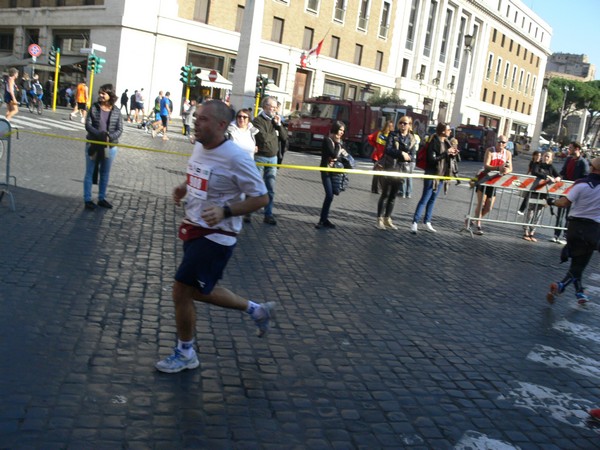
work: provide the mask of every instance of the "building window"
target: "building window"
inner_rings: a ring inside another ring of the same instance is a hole
[[[451,9],[447,9],[446,18],[440,49],[440,54],[439,61],[443,63],[446,61],[446,56],[448,40],[449,32],[451,26],[452,18],[453,13]]]
[[[519,56],[520,54],[521,49],[521,45],[519,43],[517,47],[517,51],[516,55]]]
[[[344,99],[344,88],[345,88],[344,84],[327,80],[325,80],[323,90],[323,94],[331,97],[335,99]]]
[[[362,59],[363,50],[363,46],[359,44],[356,44],[355,48],[354,59],[354,64],[359,65],[361,65]]]
[[[210,4],[210,0],[196,0],[195,5],[194,11],[193,20],[203,23],[208,23]]]
[[[348,94],[347,99],[352,100],[356,100],[357,90],[357,86],[353,85],[350,85],[348,88]]]
[[[40,7],[40,0],[32,0],[31,5],[31,7]]]
[[[409,20],[407,38],[405,47],[409,50],[413,49],[415,33],[415,28],[418,15],[419,0],[412,0],[411,12]]]
[[[56,6],[58,7],[65,6],[65,0],[57,0],[56,2]]]
[[[495,104],[496,100],[496,91],[494,91],[492,92],[492,96],[491,103],[494,104]]]
[[[306,9],[308,11],[313,13],[318,14],[319,10],[319,5],[320,1],[318,0],[307,0]]]
[[[506,38],[506,35],[503,34],[501,40],[501,47],[504,47]]]
[[[488,81],[491,77],[493,64],[493,54],[490,54],[488,58],[488,60],[486,72],[486,78]]]
[[[461,52],[461,48],[463,41],[465,32],[466,22],[466,18],[462,17],[460,23],[459,34],[455,51],[454,62],[454,67],[457,68],[459,67],[460,58]]]
[[[513,69],[512,77],[511,80],[511,84],[510,88],[513,89],[515,88],[516,80],[517,69],[516,65]]]
[[[527,59],[528,51],[525,47],[524,49],[524,56],[523,58],[525,62]]]
[[[302,47],[304,49],[311,49],[313,45],[314,31],[312,28],[306,27],[305,26],[304,31]]]
[[[519,78],[518,89],[519,92],[523,90],[523,86],[524,70],[521,70],[519,74]]]
[[[346,6],[346,4],[347,0],[336,0],[335,2],[334,15],[334,21],[340,22],[343,23],[345,18]]]
[[[405,58],[403,60],[401,71],[401,77],[406,78],[408,74],[409,62],[409,60]]]
[[[482,101],[485,102],[486,102],[487,94],[487,88],[484,88],[483,90]]]
[[[515,102],[515,107],[514,109],[517,113],[518,111],[519,101],[518,98]]]
[[[235,31],[237,32],[241,32],[242,25],[245,8],[243,5],[238,5],[237,9],[236,18]]]
[[[84,5],[87,6],[92,6],[96,5],[96,1],[94,0],[84,0]]]
[[[358,19],[358,23],[357,28],[361,30],[366,31],[368,27],[369,14],[370,4],[370,0],[361,0]]]
[[[500,98],[500,102],[499,106],[502,107],[503,107],[504,101],[504,94],[502,94]]]
[[[510,68],[510,64],[511,63],[507,62],[506,63],[503,80],[503,86],[506,87],[508,82]]]
[[[510,97],[508,98],[507,109],[511,109],[512,98]]]
[[[382,11],[379,30],[379,38],[387,39],[389,27],[391,8],[391,3],[385,1],[382,6]]]
[[[336,36],[332,36],[331,39],[330,57],[337,59],[339,55],[340,42],[340,38]]]
[[[525,85],[525,89],[524,94],[527,95],[529,94],[530,77],[530,73],[527,73],[527,75]]]
[[[513,46],[514,42],[512,38],[510,41],[509,50],[511,53],[513,50]]]
[[[436,1],[432,1],[431,4],[429,14],[423,51],[423,55],[429,57],[431,52],[431,46],[435,24],[435,20],[437,9],[438,4]]]
[[[14,44],[14,36],[12,31],[8,31],[0,30],[0,50],[5,51],[10,51],[12,52]]]
[[[273,41],[279,43],[281,43],[283,38],[284,24],[284,19],[276,17],[274,17],[273,20],[271,39]]]
[[[377,51],[376,54],[375,66],[375,70],[382,71],[383,57],[384,56],[383,52],[379,51]]]
[[[500,58],[499,57],[496,65],[496,69],[494,77],[494,81],[497,85],[499,83],[501,71],[502,63],[502,59]]]

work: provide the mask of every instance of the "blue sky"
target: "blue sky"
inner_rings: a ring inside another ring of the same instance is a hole
[[[553,31],[551,42],[551,52],[557,52],[579,54],[586,54],[589,58],[589,62],[596,66],[596,79],[600,79],[600,26],[598,20],[600,16],[600,0],[521,0],[528,7],[552,27]]]

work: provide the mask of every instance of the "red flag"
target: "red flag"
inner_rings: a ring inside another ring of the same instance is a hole
[[[324,40],[324,37],[317,45],[308,51],[308,53],[304,52],[302,53],[300,63],[301,67],[305,68],[307,65],[311,65],[311,60],[313,57],[315,58],[319,56],[321,51]]]

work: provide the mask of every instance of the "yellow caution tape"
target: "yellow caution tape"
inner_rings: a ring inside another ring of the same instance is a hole
[[[257,166],[270,167],[275,167],[283,169],[328,172],[392,177],[427,179],[450,180],[471,181],[471,178],[457,177],[448,177],[418,173],[407,173],[392,171],[382,171],[355,169],[348,169],[324,167],[281,164],[261,163],[257,162]],[[19,129],[3,135],[4,137],[16,132],[23,132],[35,135],[55,138],[93,144],[106,145],[107,143],[103,141],[98,141],[40,132],[35,131]],[[190,157],[191,153],[187,153],[165,150],[150,148],[118,143],[117,146],[123,148],[182,156]]]

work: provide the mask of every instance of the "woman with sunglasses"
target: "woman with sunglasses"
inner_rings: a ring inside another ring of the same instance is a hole
[[[99,207],[110,209],[114,207],[106,200],[106,195],[111,167],[118,150],[116,145],[123,130],[122,118],[120,110],[115,104],[118,98],[111,84],[106,84],[99,87],[98,100],[92,106],[86,117],[85,127],[87,132],[86,139],[97,143],[87,143],[85,151],[86,159],[86,170],[84,178],[84,200],[86,209],[93,210]],[[99,178],[99,184],[98,202],[96,205],[92,200],[92,188],[93,180]]]
[[[407,116],[402,116],[398,121],[396,130],[391,132],[387,139],[384,154],[382,159],[383,170],[395,172],[408,172],[408,164],[411,160],[410,154],[416,154],[417,146],[417,142],[413,134],[410,132],[411,118]],[[395,230],[398,228],[393,223],[391,217],[394,208],[395,200],[401,185],[405,183],[405,179],[398,177],[384,176],[381,182],[382,189],[377,208],[377,228],[384,230],[388,228]]]
[[[250,109],[240,109],[236,114],[235,121],[231,122],[227,129],[226,134],[228,138],[236,143],[254,159],[254,155],[257,150],[255,139],[255,135],[260,131],[249,121],[252,119]]]
[[[250,155],[253,160],[258,148],[255,141],[255,137],[260,131],[251,122],[252,117],[251,110],[245,108],[239,110],[236,114],[235,119],[228,127],[226,133],[226,137],[236,143],[246,152]],[[251,222],[251,214],[246,214],[243,219],[245,223]]]

